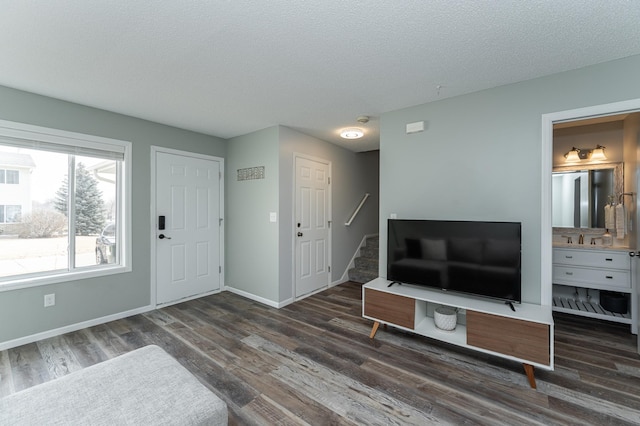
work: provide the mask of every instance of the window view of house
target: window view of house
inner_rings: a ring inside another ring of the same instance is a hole
[[[11,279],[27,274],[45,275],[49,273],[70,272],[119,263],[118,247],[116,243],[118,220],[117,208],[119,204],[118,199],[119,160],[110,159],[108,154],[77,155],[66,152],[57,152],[53,149],[42,150],[9,146],[3,146],[0,141],[0,278]],[[110,236],[105,237],[105,230]],[[110,244],[104,243],[107,238]]]
[[[14,223],[19,221],[21,216],[22,206],[18,205],[0,205],[0,223]]]
[[[19,170],[0,170],[0,183],[13,184],[19,184]]]

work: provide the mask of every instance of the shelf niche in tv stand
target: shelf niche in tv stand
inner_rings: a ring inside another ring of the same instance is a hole
[[[374,338],[380,324],[389,325],[427,337],[522,363],[531,387],[536,388],[534,367],[553,371],[553,321],[551,307],[524,303],[515,305],[515,312],[506,304],[405,284],[394,284],[383,278],[376,278],[363,286],[363,317],[374,321],[370,337]],[[433,310],[442,305],[458,309],[458,324],[454,330],[446,331],[436,328],[433,317]]]

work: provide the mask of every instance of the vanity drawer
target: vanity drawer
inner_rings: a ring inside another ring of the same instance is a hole
[[[553,265],[553,283],[574,285],[581,286],[589,285],[595,288],[610,288],[629,289],[631,286],[630,271],[605,269],[585,268],[574,267],[559,265]]]
[[[579,250],[561,249],[553,249],[553,263],[557,264],[592,267],[597,268],[621,269],[630,270],[630,257],[627,251],[595,251],[588,249]]]

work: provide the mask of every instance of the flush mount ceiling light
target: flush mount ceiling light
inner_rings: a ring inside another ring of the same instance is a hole
[[[358,139],[362,137],[363,137],[364,133],[361,129],[357,128],[345,128],[347,129],[343,129],[340,133],[340,136],[345,139]]]
[[[567,162],[573,162],[580,161],[580,149],[573,147],[570,151],[565,154],[564,157],[565,157]]]

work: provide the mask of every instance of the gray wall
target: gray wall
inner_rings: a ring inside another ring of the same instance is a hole
[[[386,247],[386,220],[391,213],[398,213],[398,218],[518,221],[523,225],[522,268],[523,302],[540,303],[541,283],[541,233],[548,231],[541,229],[542,166],[541,143],[541,118],[542,114],[632,99],[640,98],[640,87],[637,83],[640,72],[640,55],[598,65],[383,114],[381,120],[380,187],[380,221],[381,247]],[[405,135],[405,124],[421,120],[427,121],[424,133]],[[380,276],[386,276],[386,253],[380,250]]]
[[[273,127],[231,139],[227,145],[226,180],[225,279],[226,286],[258,297],[270,302],[278,302],[278,260],[279,256],[278,223],[269,222],[269,212],[276,212],[280,223],[279,202],[278,127]],[[237,169],[257,166],[265,166],[265,179],[237,181]]]
[[[623,135],[624,157],[624,191],[636,194],[634,198],[628,197],[624,197],[624,204],[626,205],[629,217],[632,222],[629,228],[629,233],[626,238],[631,248],[638,248],[638,220],[638,180],[640,177],[639,159],[640,151],[640,113],[635,113],[628,116],[624,121]]]
[[[154,145],[224,157],[225,153],[225,140],[79,105],[36,95],[0,86],[0,119],[124,140],[132,142],[133,151],[132,220],[133,268],[131,273],[62,283],[19,290],[0,292],[0,343],[42,332],[142,307],[149,306],[150,300],[150,146]],[[56,306],[43,309],[43,295],[52,292],[56,294]]]

